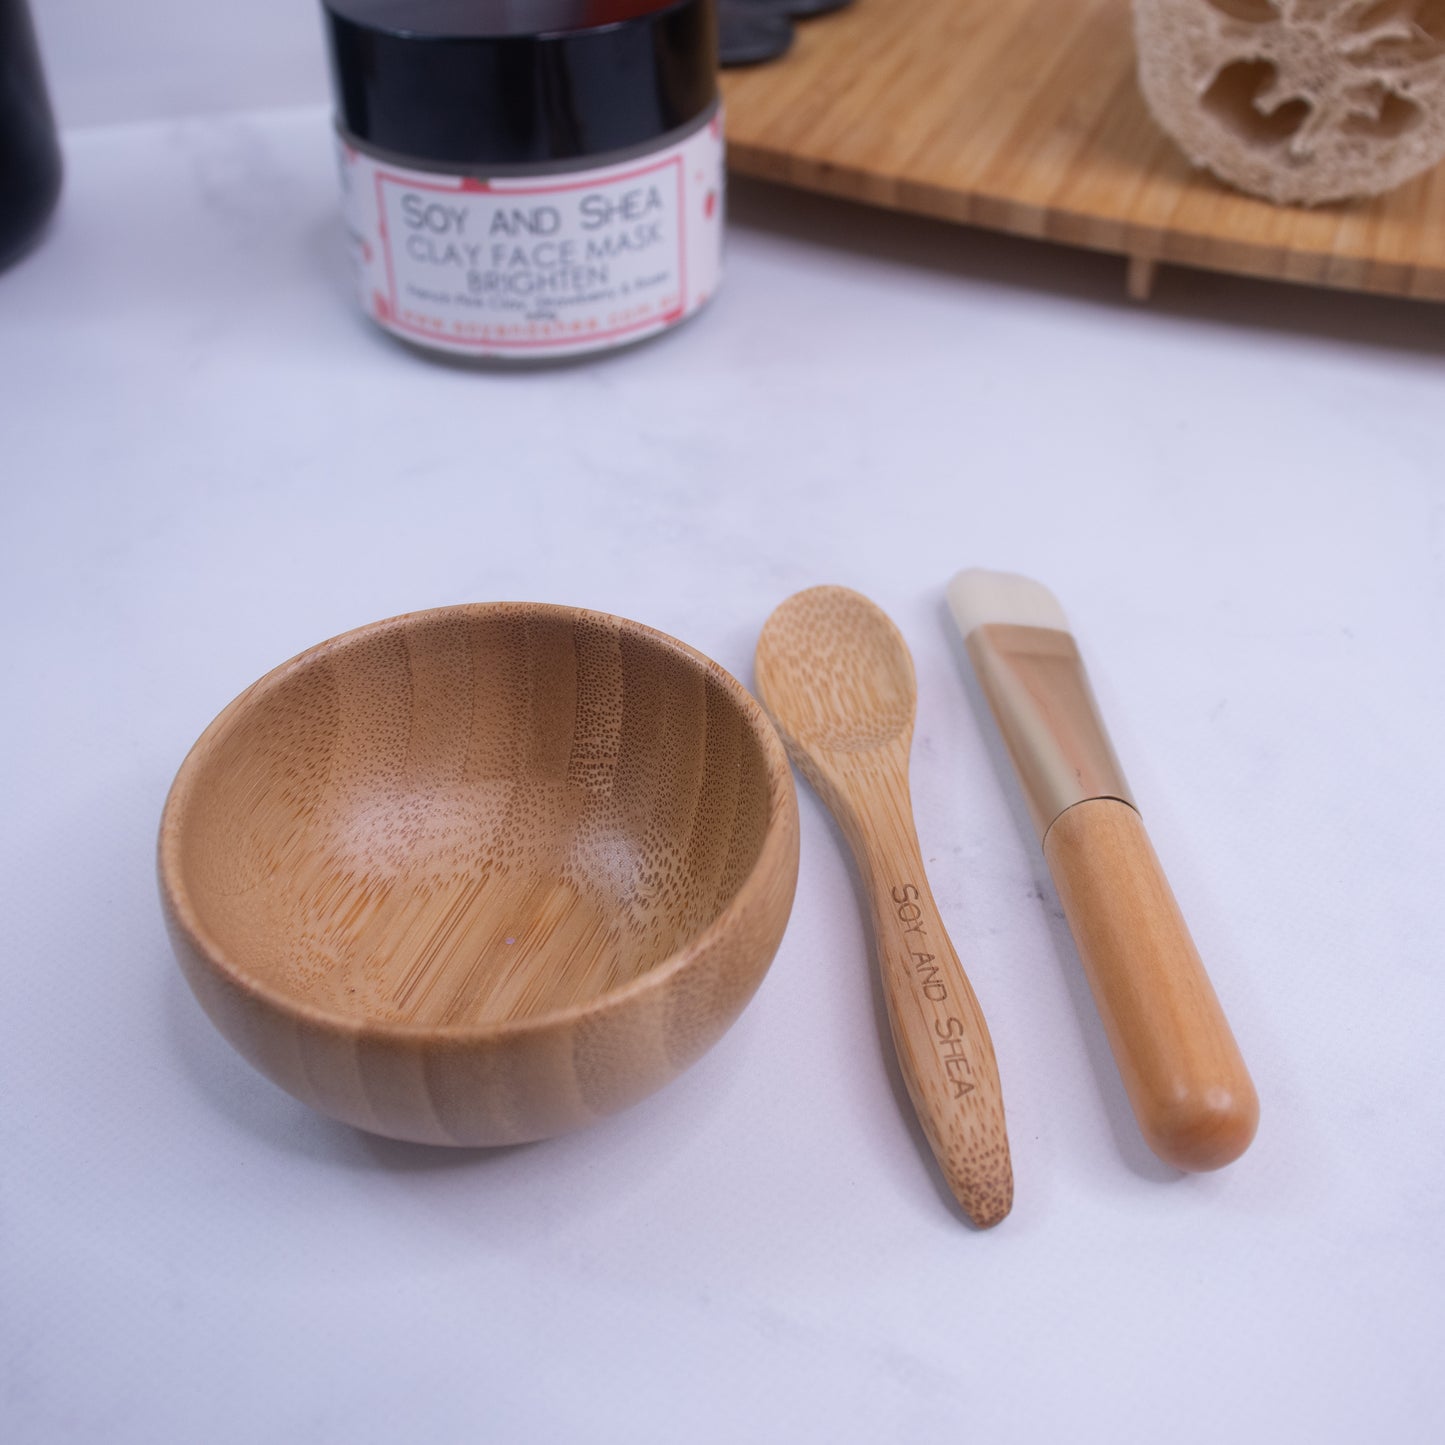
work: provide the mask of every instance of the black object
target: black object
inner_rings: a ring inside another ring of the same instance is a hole
[[[854,0],[722,0],[723,7],[749,10],[784,16],[794,20],[799,20],[830,13],[850,5]]]
[[[340,127],[372,148],[459,167],[482,165],[530,165],[592,156],[644,144],[698,119],[716,100],[716,22],[712,0],[529,0],[324,0]]]
[[[853,0],[719,0],[720,60],[724,66],[752,65],[774,59],[786,53],[793,41],[793,22],[827,14],[850,5]]]
[[[721,65],[728,67],[758,64],[778,58],[790,49],[794,36],[793,24],[786,15],[747,5],[734,4],[729,0],[721,0],[719,7],[719,55]]]
[[[0,0],[0,268],[19,258],[37,238],[53,210],[60,190],[62,164],[53,115],[46,93],[34,31],[25,0]]]

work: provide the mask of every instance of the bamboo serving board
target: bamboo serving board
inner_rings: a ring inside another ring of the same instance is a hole
[[[1123,255],[1130,295],[1145,298],[1160,262],[1430,301],[1445,300],[1445,166],[1374,200],[1311,209],[1276,206],[1233,191],[1190,164],[1150,118],[1137,87],[1129,0],[859,0],[850,9],[799,26],[794,48],[781,62],[724,73],[730,167],[734,172],[899,210]]]

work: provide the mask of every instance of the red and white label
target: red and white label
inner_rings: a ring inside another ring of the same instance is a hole
[[[607,348],[665,329],[699,309],[719,281],[724,187],[721,114],[682,141],[662,151],[615,166],[539,177],[477,178],[411,170],[376,160],[342,142],[340,151],[344,206],[363,307],[386,329],[427,346],[477,356],[522,356],[575,353]]]

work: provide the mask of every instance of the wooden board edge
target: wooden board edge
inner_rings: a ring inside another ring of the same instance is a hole
[[[1135,264],[1170,264],[1259,279],[1414,300],[1445,302],[1445,267],[1347,258],[1326,250],[1312,251],[1217,238],[1176,228],[1168,231],[1119,220],[1025,203],[1006,196],[992,196],[805,158],[730,139],[727,164],[732,174],[920,216],[1121,256]]]

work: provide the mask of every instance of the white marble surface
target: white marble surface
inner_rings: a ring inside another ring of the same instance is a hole
[[[5,607],[3,1007],[0,1022],[0,1433],[8,1442],[737,1441],[1437,1441],[1445,1428],[1445,1124],[1439,1066],[1445,637],[1445,311],[1170,272],[1146,310],[1124,303],[1119,264],[752,188],[735,189],[727,286],[707,314],[668,338],[605,362],[523,375],[478,374],[419,361],[367,326],[348,297],[323,106],[72,128],[64,206],[45,244],[0,281],[0,581]],[[942,1198],[885,1049],[859,907],[837,834],[806,790],[798,904],[772,974],[733,1032],[684,1079],[628,1113],[565,1140],[485,1156],[386,1144],[314,1116],[253,1073],[208,1026],[171,963],[154,892],[153,836],[168,781],[194,735],[241,686],[308,643],[398,610],[508,596],[579,603],[634,616],[687,639],[747,680],[758,627],[783,596],[821,580],[853,584],[888,609],[913,646],[921,688],[913,786],[939,902],[987,1010],[1003,1072],[1018,1183],[1014,1215],[989,1235],[969,1231]],[[1048,582],[1073,618],[1137,795],[1261,1090],[1264,1123],[1252,1152],[1219,1175],[1178,1177],[1141,1145],[1014,789],[973,706],[945,620],[942,584],[966,563],[1021,570]]]
[[[131,0],[125,4],[106,4],[91,0],[28,0],[44,59],[51,98],[62,125],[68,128],[321,102],[327,95],[321,0],[249,0],[239,5],[200,5],[191,0]]]

